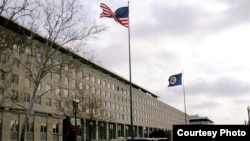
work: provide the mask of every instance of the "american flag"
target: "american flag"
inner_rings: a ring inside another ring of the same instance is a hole
[[[114,18],[115,21],[126,27],[128,27],[128,16],[129,10],[128,12],[128,7],[122,7],[118,8],[114,13],[106,4],[102,3],[101,2],[100,6],[103,11],[100,15],[100,18],[104,17],[113,18]]]

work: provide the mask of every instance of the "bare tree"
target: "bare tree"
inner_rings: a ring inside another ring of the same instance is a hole
[[[8,21],[3,21],[4,19],[5,18],[11,21],[12,22],[16,22],[21,21],[26,18],[31,16],[31,12],[32,14],[36,9],[39,4],[38,5],[38,1],[30,0],[1,0],[0,3],[0,10],[1,22],[5,25],[3,26],[8,26]],[[17,38],[18,37],[14,34],[9,33],[11,32],[7,32],[2,30],[0,36],[0,44],[1,48],[0,49],[0,53],[4,51],[8,48],[9,48],[8,44],[13,44],[19,42],[16,40]],[[6,23],[3,23],[4,22]]]
[[[112,121],[115,117],[108,111],[106,109],[104,105],[104,101],[96,94],[92,94],[88,96],[87,97],[85,105],[86,111],[87,112],[83,113],[85,118],[90,121],[86,123],[88,127],[89,128],[87,132],[88,132],[89,140],[92,140],[92,137],[97,129],[97,126],[95,121],[102,122]]]
[[[10,20],[15,21],[20,18],[28,15],[35,10],[36,6],[36,4],[35,6],[36,1],[26,0],[3,0],[1,1],[0,2],[0,16],[3,16],[9,19]]]
[[[27,126],[31,112],[36,101],[40,99],[43,96],[57,90],[54,88],[49,88],[43,91],[39,90],[41,82],[47,77],[52,74],[58,74],[62,72],[62,68],[68,65],[74,65],[75,51],[73,54],[72,50],[78,50],[87,39],[93,37],[106,29],[102,26],[98,26],[93,23],[88,24],[84,19],[83,14],[84,12],[81,6],[77,0],[64,0],[58,1],[45,0],[35,3],[36,11],[32,11],[28,17],[18,18],[17,23],[21,24],[22,23],[26,28],[21,27],[17,28],[19,32],[18,33],[17,42],[10,42],[5,46],[12,47],[7,50],[1,52],[4,53],[9,53],[11,57],[17,60],[20,64],[20,69],[22,69],[23,75],[25,80],[30,83],[30,100],[28,104],[16,99],[10,99],[14,104],[25,111],[25,117],[22,126],[20,141],[24,141]],[[4,80],[9,80],[10,83],[3,85],[9,93],[15,89],[15,84],[13,84],[17,70],[10,69],[3,71],[12,74]],[[9,16],[13,19],[19,15],[18,12],[22,7],[18,10],[18,6],[8,8],[8,1],[4,0],[1,9],[1,14],[7,13],[10,8],[13,12]],[[24,0],[23,8],[28,6],[29,4],[27,0]],[[3,44],[7,43],[7,39],[11,36],[6,36],[3,40]],[[36,33],[42,34],[40,36]]]
[[[89,78],[88,74],[83,75],[81,72],[85,69],[83,68],[90,65],[77,61],[75,61],[68,65],[65,65],[61,72],[61,76],[66,76],[66,78],[72,78],[71,86],[67,88],[62,86],[63,85],[58,85],[58,86],[55,91],[56,91],[55,95],[53,97],[58,113],[59,114],[70,117],[72,119],[74,119],[72,123],[73,127],[75,125],[79,126],[79,124],[76,118],[85,119],[92,122],[93,123],[97,121],[100,122],[105,122],[113,120],[113,115],[111,115],[109,111],[105,108],[105,100],[104,102],[103,97],[101,94],[101,89],[97,89],[93,86],[91,89],[89,85],[83,86]],[[97,129],[95,124],[93,124],[94,126],[91,130]]]

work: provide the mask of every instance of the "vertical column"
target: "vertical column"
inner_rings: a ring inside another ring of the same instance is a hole
[[[4,127],[4,131],[2,128],[2,139],[4,141],[5,140],[9,140],[10,138],[10,120],[12,119],[10,113],[8,112],[3,112],[2,115],[3,113],[2,118],[2,127],[3,129]]]
[[[86,125],[87,127],[86,119],[83,119],[82,128],[82,137],[83,141],[86,141],[86,133],[87,135],[86,130]]]
[[[4,112],[0,111],[0,140],[4,140],[2,138],[2,129],[3,131],[2,127],[3,129],[2,123],[3,125],[2,121],[3,113]]]
[[[56,119],[58,120],[59,129],[57,130],[59,130],[59,141],[62,141],[63,140],[63,136],[60,135],[62,133],[64,133],[62,131],[63,119],[61,118]],[[61,130],[60,131],[60,129],[61,129]]]
[[[106,132],[106,139],[107,139],[111,138],[109,136],[109,122],[106,122],[105,126]]]
[[[135,128],[135,130],[134,137],[138,137],[139,135],[138,126],[134,126]]]
[[[17,119],[19,128],[18,132],[18,136],[20,140],[21,137],[21,131],[22,133],[21,129],[22,131],[22,126],[24,119],[24,115],[20,114],[17,114],[13,117],[17,116],[18,120]]]
[[[98,133],[99,129],[99,122],[98,121],[94,121],[95,123],[94,122],[95,128],[95,133],[96,131],[95,135],[95,139],[98,140],[99,138],[99,131]]]
[[[37,116],[34,116],[34,141],[39,140],[40,140],[40,122],[37,122],[41,120],[41,118]]]
[[[53,119],[52,121],[51,117],[47,117],[46,119],[47,133],[46,131],[47,136],[47,140],[50,140],[48,141],[53,140],[53,129],[52,131],[53,127],[52,129],[53,123]]]
[[[113,128],[114,136],[113,136],[115,139],[119,137],[117,137],[118,135],[118,129],[117,131],[118,127],[117,129],[117,123],[112,124],[114,125]]]

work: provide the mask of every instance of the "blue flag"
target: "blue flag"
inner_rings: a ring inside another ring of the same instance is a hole
[[[178,74],[172,75],[170,76],[168,82],[169,80],[169,84],[168,87],[177,86],[178,85],[182,85],[182,73],[180,73]]]

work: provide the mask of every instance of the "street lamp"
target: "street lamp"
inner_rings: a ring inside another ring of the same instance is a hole
[[[79,103],[80,103],[78,99],[76,99],[74,100],[73,101],[74,114],[75,118],[75,126],[72,128],[74,128],[73,131],[74,129],[75,141],[77,140],[77,135],[76,134],[79,127],[78,125],[77,127],[77,108]]]
[[[79,102],[79,101],[80,100],[77,99],[73,100],[74,113],[75,119],[75,126],[77,126],[77,110]]]
[[[250,106],[247,107],[248,115],[248,125],[250,125]]]

